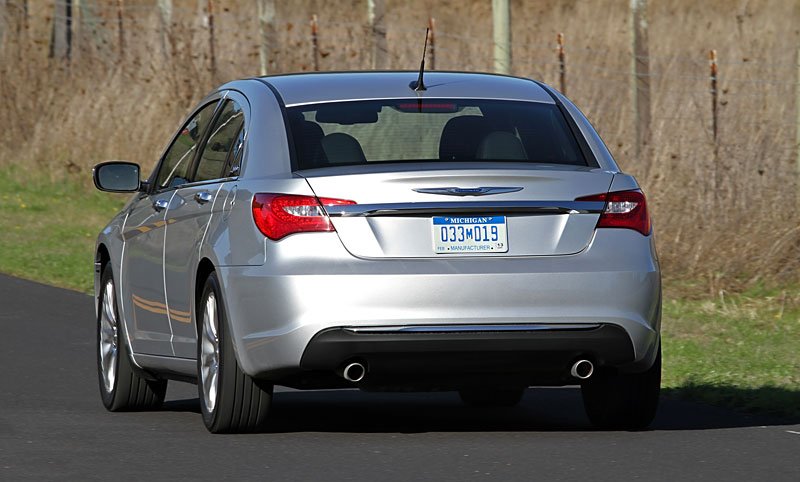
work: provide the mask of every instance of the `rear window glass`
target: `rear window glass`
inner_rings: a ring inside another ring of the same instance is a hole
[[[360,101],[306,105],[288,108],[289,121],[299,169],[386,162],[514,162],[587,165],[574,136],[557,105],[530,102],[459,99],[392,99],[376,101]]]

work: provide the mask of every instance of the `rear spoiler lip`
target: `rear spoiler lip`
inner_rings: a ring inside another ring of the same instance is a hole
[[[434,215],[465,214],[521,215],[588,214],[599,214],[605,209],[605,203],[596,201],[453,201],[449,202],[418,202],[373,204],[331,205],[323,206],[330,217],[362,217],[399,216],[416,216],[421,217]]]

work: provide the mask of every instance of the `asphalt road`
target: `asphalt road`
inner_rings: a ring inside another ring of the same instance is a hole
[[[377,481],[510,480],[800,480],[800,424],[751,416],[687,402],[664,400],[651,432],[605,432],[592,430],[583,413],[577,388],[530,389],[520,407],[509,409],[473,409],[462,406],[454,394],[373,394],[349,390],[304,392],[282,391],[276,393],[270,434],[213,436],[207,433],[201,422],[195,386],[171,381],[164,409],[149,413],[107,413],[98,396],[94,349],[94,310],[89,296],[0,275],[0,476],[0,480],[97,479],[141,480],[242,478],[288,481],[343,480]]]

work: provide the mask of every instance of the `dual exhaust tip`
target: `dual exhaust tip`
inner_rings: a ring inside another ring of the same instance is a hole
[[[365,365],[359,362],[351,362],[344,367],[342,371],[342,377],[346,380],[353,383],[361,382],[365,377],[367,371]],[[589,379],[594,374],[594,366],[591,361],[584,359],[580,359],[573,364],[570,370],[571,376],[578,379],[583,380]]]
[[[592,362],[584,359],[580,359],[573,364],[570,371],[571,376],[581,380],[585,380],[589,378],[593,375],[594,371],[594,366]]]
[[[366,374],[366,369],[365,365],[359,362],[352,362],[347,364],[342,371],[342,377],[346,380],[350,382],[356,383],[362,381]]]

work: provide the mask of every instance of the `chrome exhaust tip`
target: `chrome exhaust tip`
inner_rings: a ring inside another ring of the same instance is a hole
[[[359,382],[363,380],[366,374],[366,367],[361,363],[357,362],[353,362],[345,366],[342,372],[343,378],[350,382],[354,383]]]
[[[575,362],[571,368],[570,373],[572,376],[581,380],[585,380],[591,377],[594,372],[594,366],[592,362],[588,360],[583,359]]]

